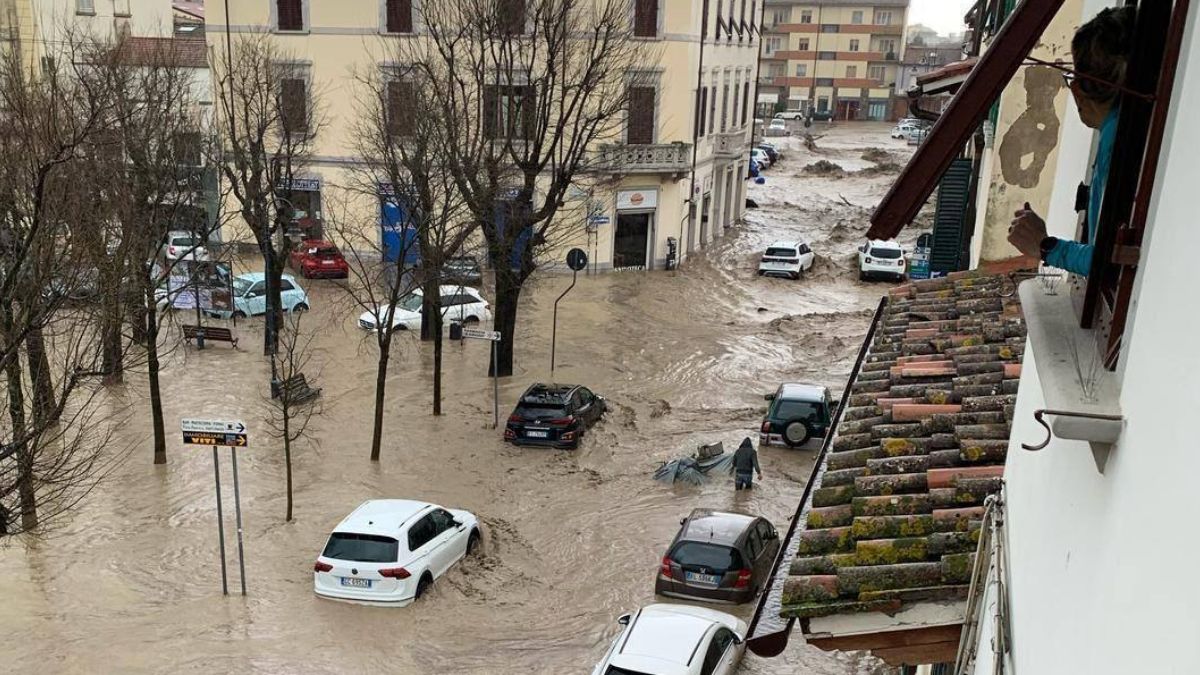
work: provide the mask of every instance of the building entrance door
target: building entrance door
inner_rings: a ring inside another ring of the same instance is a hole
[[[613,267],[617,269],[644,269],[647,263],[651,213],[618,213],[614,239]]]

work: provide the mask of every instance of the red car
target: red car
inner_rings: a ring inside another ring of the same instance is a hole
[[[347,278],[349,274],[349,268],[348,264],[336,246],[329,241],[308,239],[303,241],[290,255],[290,266],[306,278]]]

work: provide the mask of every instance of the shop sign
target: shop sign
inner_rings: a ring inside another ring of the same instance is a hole
[[[632,190],[630,191],[619,191],[617,194],[617,209],[622,210],[647,209],[655,209],[657,206],[657,190]]]
[[[316,192],[321,190],[321,178],[293,178],[289,181],[285,179],[276,184],[279,189],[293,191]]]

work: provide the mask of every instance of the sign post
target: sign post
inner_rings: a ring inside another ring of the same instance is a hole
[[[204,445],[212,447],[217,501],[218,531],[220,546],[223,595],[228,595],[227,575],[223,521],[223,510],[220,485],[218,446],[227,446],[231,448],[238,546],[239,569],[242,595],[246,595],[246,585],[244,569],[243,532],[240,504],[240,496],[236,452],[236,447],[246,447],[248,443],[248,436],[244,422],[237,421],[183,419],[181,425],[183,443],[187,445]]]
[[[492,363],[495,364],[497,355],[497,345],[503,336],[500,332],[469,328],[462,328],[462,337],[465,339],[479,339],[491,341],[492,357]],[[498,378],[497,369],[493,367],[494,392],[494,416],[493,429],[498,428]]]
[[[550,372],[553,379],[555,365],[556,345],[557,313],[559,302],[573,289],[577,281],[578,271],[586,268],[588,261],[586,252],[578,248],[573,248],[567,254],[567,265],[573,272],[572,284],[556,299],[554,305],[552,327],[551,356]]]

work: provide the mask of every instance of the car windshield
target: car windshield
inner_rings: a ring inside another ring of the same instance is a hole
[[[641,671],[636,671],[610,665],[603,675],[649,675]]]
[[[324,247],[316,249],[313,254],[314,255],[319,258],[332,258],[339,255],[339,251],[334,247]]]
[[[727,546],[695,541],[685,541],[679,543],[670,554],[671,559],[682,565],[697,566],[719,571],[743,568],[741,557],[737,550]]]
[[[232,282],[233,288],[237,295],[244,295],[247,290],[253,285],[252,281],[239,277],[235,277]]]
[[[806,420],[816,420],[819,414],[819,404],[805,401],[789,400],[778,400],[772,417],[782,420],[793,420],[797,419]]]
[[[333,533],[330,538],[322,554],[323,557],[340,560],[370,563],[377,563],[396,562],[398,558],[398,540],[389,537],[354,533]]]
[[[190,237],[176,237],[172,239],[172,245],[182,247],[190,247],[194,245],[194,240]]]
[[[765,254],[768,257],[774,257],[793,258],[797,256],[796,250],[787,248],[779,248],[771,247],[773,248],[768,248]]]
[[[398,304],[400,308],[410,311],[415,312],[421,311],[422,303],[422,296],[414,294],[410,294],[402,297]]]
[[[458,269],[473,269],[476,265],[474,260],[469,258],[452,258],[447,262],[447,266]]]
[[[518,406],[515,412],[520,416],[526,418],[538,419],[559,418],[567,416],[566,406],[561,403],[551,402],[536,402],[522,401]]]
[[[896,259],[901,257],[902,253],[900,249],[884,248],[872,248],[869,254],[873,257],[883,259]]]

